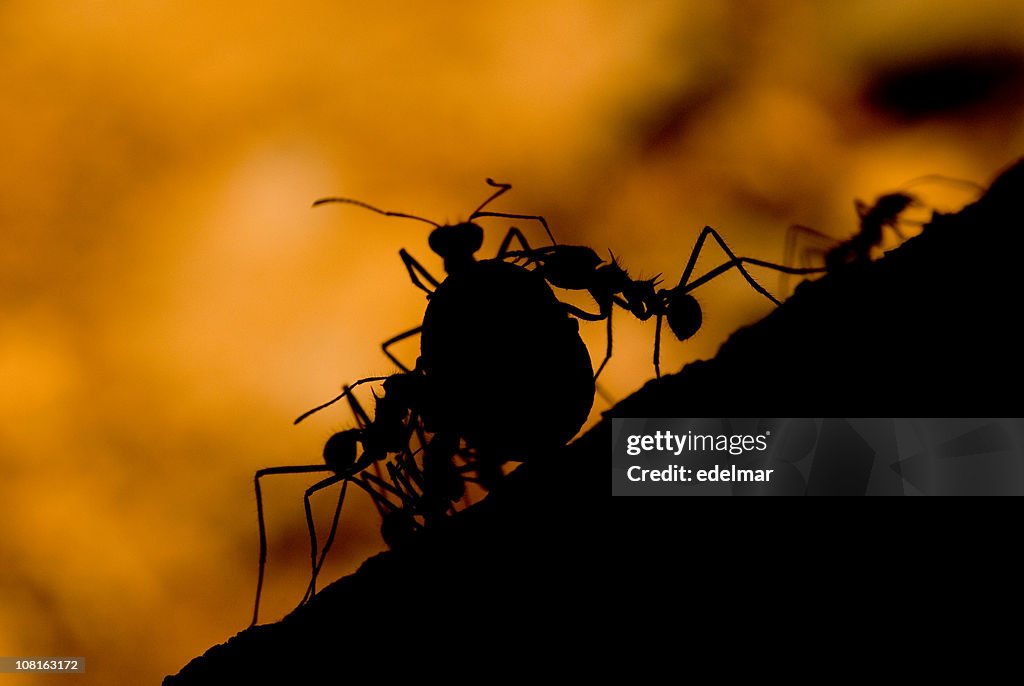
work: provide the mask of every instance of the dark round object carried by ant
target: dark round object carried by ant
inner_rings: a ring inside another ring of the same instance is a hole
[[[527,459],[535,453],[567,443],[585,422],[594,400],[595,388],[589,353],[579,334],[579,322],[571,317],[541,275],[514,264],[494,259],[470,263],[448,275],[431,296],[422,323],[420,363],[432,402],[425,405],[424,416],[427,428],[450,427],[483,455],[492,460]]]
[[[511,228],[495,258],[479,260],[475,257],[483,242],[484,230],[473,220],[490,217],[536,220],[542,224],[553,244],[554,240],[543,216],[483,211],[486,206],[512,187],[486,180],[496,190],[463,222],[446,226],[415,215],[384,211],[363,202],[345,198],[325,198],[313,204],[336,202],[356,205],[383,215],[412,219],[433,225],[427,243],[442,258],[447,277],[441,282],[404,249],[399,252],[413,283],[429,295],[423,323],[383,343],[384,353],[404,371],[422,377],[421,418],[428,432],[460,437],[488,463],[522,460],[566,444],[582,427],[593,405],[595,390],[593,368],[588,351],[579,334],[579,322],[570,315],[571,308],[558,300],[547,281],[537,272],[504,259],[512,239],[522,234]],[[420,355],[412,371],[388,350],[392,344],[420,334]]]

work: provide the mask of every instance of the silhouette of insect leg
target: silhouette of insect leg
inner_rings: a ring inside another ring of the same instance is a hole
[[[404,372],[408,373],[412,370],[406,366],[400,359],[389,350],[391,346],[404,340],[419,334],[422,330],[422,326],[418,326],[399,334],[385,341],[381,344],[382,350],[389,359]]]
[[[801,241],[805,244],[800,254],[800,267],[808,267],[813,263],[811,257],[818,257],[821,261],[828,250],[838,244],[838,240],[806,225],[793,224],[788,228],[784,252],[783,264],[787,266],[796,266],[796,254]],[[780,271],[779,289],[784,295],[789,293],[789,279],[791,275],[784,271]]]
[[[334,471],[325,465],[306,465],[271,467],[258,470],[254,476],[259,535],[259,569],[253,618],[250,626],[255,626],[258,620],[258,612],[264,577],[265,565],[267,557],[267,545],[262,494],[260,479],[265,476],[279,474],[320,473]]]
[[[520,244],[524,252],[530,253],[532,250],[527,240],[520,230],[515,227],[511,227],[504,237],[497,253],[497,259],[503,259],[510,251],[511,244],[513,240],[517,240]]]
[[[715,268],[686,285],[683,292],[687,293],[706,283],[732,268],[736,268],[744,272],[743,265],[748,264],[771,269],[790,274],[810,274],[826,272],[827,268],[794,268],[754,258],[742,257],[736,257]],[[777,306],[782,303],[755,281],[748,279],[754,286],[756,290]]]
[[[551,242],[553,246],[557,244],[544,216],[536,215],[494,212],[486,211],[479,211],[472,214],[469,221],[479,217],[493,217],[511,219],[519,219],[537,221],[542,225]]]
[[[316,594],[316,580],[321,566],[333,542],[347,489],[348,482],[347,475],[339,475],[335,474],[313,485],[306,490],[304,496],[304,505],[308,531],[310,538],[311,564],[311,580],[306,592],[299,604],[300,606]],[[324,546],[322,554],[318,561],[317,554],[318,544],[312,512],[310,499],[314,493],[330,486],[339,481],[343,481],[329,534]]]
[[[439,281],[409,253],[403,248],[398,252],[402,260],[414,285],[425,291],[429,296],[433,291],[424,285],[418,276],[421,276],[431,284],[435,289],[439,285]]]
[[[777,304],[780,303],[774,297],[755,280],[743,266],[743,262],[752,262],[748,259],[741,259],[732,251],[719,233],[710,226],[705,226],[698,237],[678,285],[689,290],[696,287],[689,284],[689,280],[708,236],[713,238],[730,259],[730,267],[735,266],[742,275],[753,288]],[[780,269],[786,269],[786,267],[764,262],[764,266],[776,266]],[[705,278],[702,283],[711,279]]]

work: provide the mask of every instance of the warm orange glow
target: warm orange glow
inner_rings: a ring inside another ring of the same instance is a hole
[[[983,48],[1024,58],[1024,4],[1011,0],[689,3],[523,1],[455,6],[409,1],[387,8],[313,0],[181,4],[109,1],[83,4],[11,0],[0,7],[0,221],[4,233],[0,333],[0,655],[83,655],[90,661],[81,683],[151,683],[247,625],[255,583],[257,538],[251,476],[261,466],[319,462],[322,443],[332,430],[352,424],[344,408],[324,413],[293,429],[294,416],[336,393],[341,383],[392,371],[378,342],[419,323],[426,302],[410,284],[396,252],[405,246],[440,276],[422,225],[340,206],[309,208],[320,195],[344,195],[442,221],[461,219],[485,197],[488,175],[516,185],[493,209],[546,214],[559,239],[613,251],[633,274],[678,279],[700,227],[713,224],[743,254],[781,260],[787,225],[799,221],[842,239],[856,229],[853,198],[872,199],[917,176],[936,173],[982,182],[1024,152],[1020,73],[997,93],[957,110],[904,119],[866,106],[861,94],[878,74],[907,62]],[[271,480],[266,489],[271,558],[261,617],[272,622],[299,601],[309,575],[300,477]],[[665,340],[664,370],[713,353],[728,334],[771,308],[739,278],[725,277],[699,290],[706,327],[686,346]],[[610,395],[623,398],[651,376],[653,329],[617,314],[615,356],[600,381]],[[350,498],[325,582],[352,570],[380,544],[375,511],[357,492]],[[934,184],[919,188],[928,205],[952,210],[970,199],[970,191]],[[604,324],[584,324],[585,339],[598,361],[604,349]],[[492,220],[484,252],[492,254],[507,224]],[[319,516],[325,528],[332,503],[324,497]],[[721,257],[711,251],[701,265],[712,268]],[[542,244],[538,227],[523,225]]]

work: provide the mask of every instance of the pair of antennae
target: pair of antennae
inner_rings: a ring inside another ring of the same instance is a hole
[[[441,224],[419,216],[398,212],[386,211],[358,200],[340,197],[327,197],[316,200],[312,206],[316,207],[324,204],[333,203],[351,204],[385,216],[411,219],[430,224],[436,228],[440,228]],[[489,204],[512,188],[511,184],[499,183],[488,177],[485,182],[490,186],[498,189],[479,206],[474,211],[469,217],[469,221],[481,215],[481,211]]]

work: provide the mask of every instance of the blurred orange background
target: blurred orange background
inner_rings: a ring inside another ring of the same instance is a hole
[[[852,199],[872,200],[912,178],[936,173],[983,183],[1024,151],[1024,5],[1013,0],[631,2],[558,0],[475,3],[399,2],[382,7],[324,1],[179,3],[110,0],[90,3],[11,0],[0,5],[0,223],[3,227],[0,366],[0,655],[82,655],[89,661],[82,683],[151,683],[248,625],[256,577],[256,530],[252,474],[265,465],[317,463],[326,436],[353,423],[343,407],[292,428],[295,415],[335,394],[343,382],[392,371],[378,343],[420,322],[426,301],[409,282],[396,251],[405,246],[438,276],[444,271],[426,246],[426,226],[341,206],[309,208],[318,196],[343,195],[441,221],[461,220],[486,197],[488,175],[516,187],[489,209],[546,215],[558,240],[613,251],[634,276],[661,274],[674,285],[702,225],[717,226],[738,253],[781,261],[787,225],[801,222],[841,239],[857,229]],[[281,477],[266,487],[270,556],[261,619],[273,622],[298,602],[309,576],[301,477]],[[770,305],[733,274],[700,289],[706,327],[686,345],[665,341],[664,370],[711,355],[730,332],[768,312]],[[600,380],[609,397],[623,398],[651,377],[652,328],[620,316],[616,323],[615,356]],[[381,545],[375,511],[357,494],[350,496],[325,582],[351,571]],[[915,188],[928,206],[952,211],[972,198],[969,188],[936,182]],[[596,361],[603,355],[603,323],[581,326]],[[491,255],[509,223],[490,220],[484,254]],[[708,269],[723,260],[712,248],[701,264]],[[544,242],[537,226],[521,223],[538,245]],[[399,351],[413,362],[415,341]],[[326,527],[330,497],[318,512]]]

